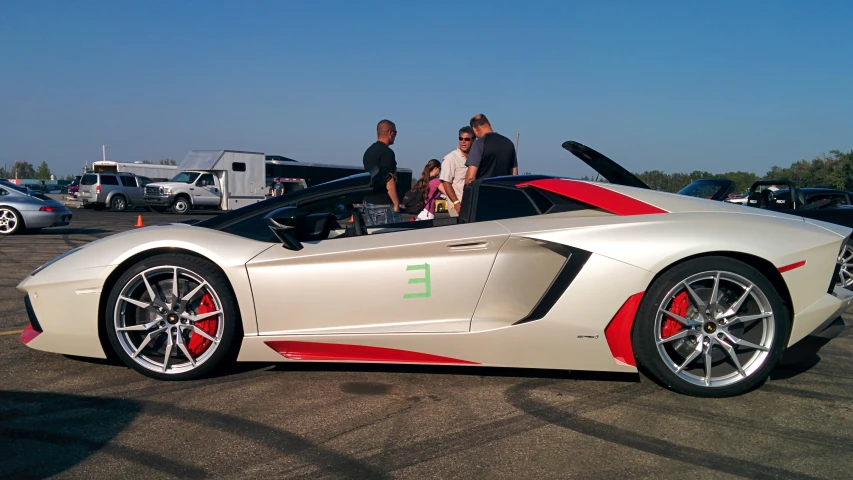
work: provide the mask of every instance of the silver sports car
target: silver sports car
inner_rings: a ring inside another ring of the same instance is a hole
[[[8,181],[0,179],[0,235],[9,235],[26,230],[34,231],[43,228],[69,225],[72,218],[72,213],[68,208],[59,202],[48,197]]]
[[[809,337],[831,339],[844,328],[840,315],[853,301],[853,293],[836,284],[839,254],[850,237],[852,229],[786,214],[631,187],[637,180],[612,161],[598,160],[585,145],[567,141],[562,146],[599,170],[609,183],[589,182],[543,175],[510,176],[477,180],[465,187],[460,216],[366,227],[360,205],[373,183],[367,173],[299,190],[193,224],[186,223],[149,226],[107,237],[70,251],[35,270],[20,283],[31,324],[21,337],[33,349],[89,357],[115,356],[140,373],[159,379],[189,379],[203,375],[231,360],[266,362],[375,362],[516,367],[646,373],[675,390],[697,396],[719,397],[742,393],[763,383],[785,350]]]

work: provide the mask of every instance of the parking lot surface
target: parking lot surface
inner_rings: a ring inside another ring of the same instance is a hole
[[[14,287],[36,267],[67,250],[116,232],[134,228],[139,213],[147,225],[190,218],[139,212],[117,213],[76,210],[70,227],[43,230],[40,234],[0,237],[0,477],[9,478],[353,478],[851,478],[853,458],[853,316],[846,316],[847,330],[800,366],[776,368],[769,382],[749,394],[730,399],[702,400],[669,392],[642,376],[479,368],[308,364],[240,364],[216,377],[190,382],[159,382],[142,376],[121,365],[39,352],[23,346],[17,333],[27,324],[22,295]]]

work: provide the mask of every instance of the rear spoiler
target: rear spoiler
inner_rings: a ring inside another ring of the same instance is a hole
[[[580,159],[604,177],[609,183],[626,186],[647,189],[651,189],[643,181],[615,162],[602,154],[591,148],[575,141],[567,141],[562,144],[562,147]]]

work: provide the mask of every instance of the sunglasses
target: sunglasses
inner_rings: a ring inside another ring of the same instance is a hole
[[[470,137],[458,137],[458,140],[461,141],[471,141],[474,140]]]

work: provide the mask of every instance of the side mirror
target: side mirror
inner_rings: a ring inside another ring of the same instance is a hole
[[[300,250],[304,247],[301,242],[321,240],[328,238],[335,217],[331,214],[325,213],[308,214],[303,212],[298,212],[295,207],[290,206],[275,210],[264,217],[270,228],[282,242],[283,247],[296,251]]]

